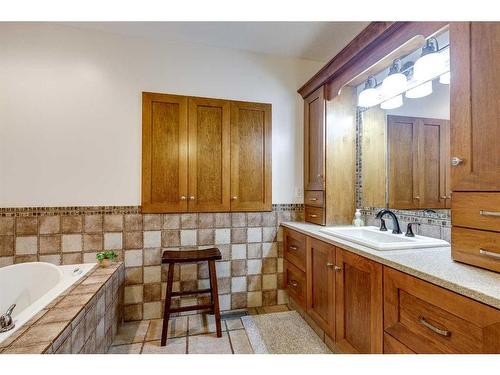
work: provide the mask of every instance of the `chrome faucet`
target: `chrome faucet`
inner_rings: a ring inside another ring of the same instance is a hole
[[[14,328],[15,327],[15,323],[13,321],[12,316],[11,316],[13,311],[16,306],[16,304],[12,304],[7,310],[4,314],[0,316],[0,333],[8,331]]]
[[[386,231],[387,229],[385,226],[385,222],[383,218],[386,214],[387,215],[391,216],[393,222],[393,226],[394,228],[392,233],[395,234],[401,234],[402,232],[401,233],[399,222],[396,215],[391,210],[385,209],[383,209],[377,213],[376,218],[381,220],[381,225],[380,230],[382,231]]]

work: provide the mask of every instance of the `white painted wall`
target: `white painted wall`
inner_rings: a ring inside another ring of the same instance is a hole
[[[0,23],[0,207],[99,205],[140,205],[141,145],[141,91],[149,91],[273,103],[273,203],[287,203],[302,202],[295,195],[295,187],[302,188],[302,100],[295,90],[322,65],[316,62],[193,45],[166,44],[48,23]]]

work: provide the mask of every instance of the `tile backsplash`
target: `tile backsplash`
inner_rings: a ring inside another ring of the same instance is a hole
[[[109,207],[14,208],[0,208],[0,267],[15,263],[34,261],[44,261],[56,264],[70,264],[94,262],[96,253],[102,250],[115,250],[125,265],[124,314],[125,320],[135,320],[160,318],[162,313],[167,267],[161,265],[162,250],[199,249],[216,246],[220,249],[223,259],[217,263],[217,271],[221,310],[227,310],[287,303],[287,295],[283,288],[283,255],[281,231],[279,227],[280,222],[303,220],[303,206],[294,204],[274,205],[272,212],[239,213],[142,214],[139,206]],[[208,287],[208,269],[206,263],[177,265],[174,276],[174,290],[191,290]],[[184,305],[203,301],[207,296],[179,298],[173,304]]]

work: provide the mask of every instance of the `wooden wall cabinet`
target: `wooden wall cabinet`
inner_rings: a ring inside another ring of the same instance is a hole
[[[388,190],[389,208],[406,209],[439,208],[450,208],[450,191],[449,158],[449,121],[445,120],[389,115],[387,119],[388,135],[388,177],[389,185]]]
[[[142,149],[142,208],[144,212],[184,212],[188,210],[188,120],[188,98],[183,96],[149,93],[143,93],[143,109],[142,118],[143,126]]]
[[[327,102],[324,95],[324,87],[321,87],[304,99],[304,190],[305,220],[319,225],[332,224],[343,224],[350,223],[354,214],[355,168],[355,128],[356,96],[352,88],[347,87],[338,96]]]
[[[337,247],[336,254],[336,325],[336,344],[343,353],[383,353],[383,317],[382,306],[383,302],[382,295],[382,265],[378,263]]]
[[[500,238],[496,232],[500,232],[500,211],[499,207],[500,177],[500,114],[498,106],[500,98],[500,86],[491,83],[500,81],[500,22],[457,22],[450,25],[451,103],[451,156],[452,168],[452,256],[454,260],[500,272]]]
[[[272,210],[271,161],[271,105],[267,104],[240,102],[226,100],[151,93],[143,93],[143,137],[142,160],[142,212],[216,212],[239,211],[268,211]]]
[[[307,312],[324,331],[331,337],[335,337],[335,247],[324,242],[307,237],[307,269],[306,273],[307,277]]]
[[[271,175],[271,105],[254,103],[238,102],[231,102],[231,211],[263,211],[271,209],[272,186]]]

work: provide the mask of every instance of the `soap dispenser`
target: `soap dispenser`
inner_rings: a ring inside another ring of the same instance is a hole
[[[356,210],[353,221],[353,225],[357,227],[359,227],[364,226],[364,222],[361,217],[362,213],[361,215],[360,209],[356,209]]]

